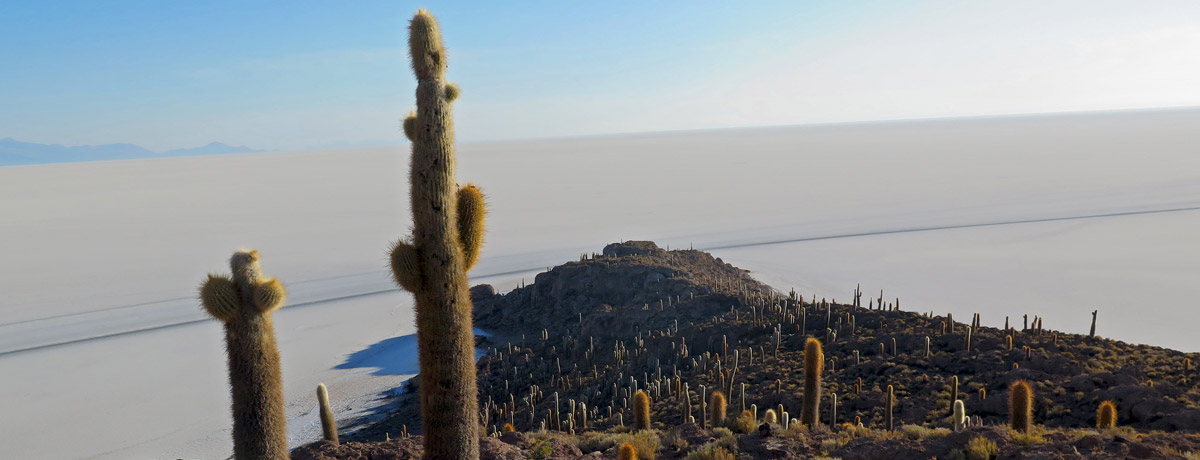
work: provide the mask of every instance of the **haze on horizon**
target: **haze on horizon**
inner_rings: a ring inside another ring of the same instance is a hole
[[[1023,0],[974,2],[751,2],[734,7],[716,2],[489,3],[445,2],[430,6],[441,22],[450,52],[449,77],[464,89],[456,112],[458,138],[463,141],[847,121],[1187,106],[1200,105],[1200,62],[1193,57],[1200,44],[1200,2],[1165,0],[1150,3],[1072,0],[1041,2]],[[158,151],[217,142],[283,150],[400,144],[398,122],[411,106],[415,82],[409,71],[404,36],[410,14],[425,4],[371,0],[345,4],[217,1],[191,4],[124,0],[44,2],[20,0],[6,3],[0,22],[0,138],[61,145],[135,143]]]

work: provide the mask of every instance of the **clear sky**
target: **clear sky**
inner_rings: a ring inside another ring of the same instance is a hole
[[[415,83],[406,63],[406,22],[418,7],[427,6],[440,20],[449,50],[449,77],[463,88],[456,115],[459,140],[469,141],[627,132],[908,118],[1200,105],[1200,1],[1089,0],[738,2],[672,1],[517,2],[299,1],[4,1],[0,6],[0,138],[71,145],[131,142],[156,150],[196,146],[215,141],[268,149],[305,149],[405,143],[397,124],[413,103]]]

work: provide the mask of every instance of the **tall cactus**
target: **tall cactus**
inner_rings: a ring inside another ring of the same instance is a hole
[[[820,383],[824,360],[822,346],[818,339],[810,337],[806,341],[804,355],[804,375],[805,381],[804,386],[803,405],[801,415],[801,423],[810,427],[815,427],[819,422]]]
[[[232,276],[210,274],[200,287],[200,299],[206,311],[224,324],[230,386],[232,398],[234,458],[282,460],[289,458],[280,358],[273,330],[272,313],[282,305],[285,299],[285,291],[278,279],[262,277],[258,251],[254,250],[239,250],[230,258]]]
[[[417,110],[404,121],[404,132],[412,142],[410,178],[413,231],[411,240],[394,243],[391,258],[391,266],[396,282],[415,296],[420,370],[420,396],[424,428],[424,459],[478,459],[478,410],[472,310],[466,273],[479,256],[484,226],[484,201],[481,191],[472,185],[458,187],[455,178],[454,138],[451,102],[459,95],[458,87],[445,81],[446,55],[437,21],[428,11],[419,10],[411,21],[409,42],[413,68],[418,82],[416,92]]]

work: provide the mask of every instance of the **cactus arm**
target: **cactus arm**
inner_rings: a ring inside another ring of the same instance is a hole
[[[480,189],[471,183],[459,189],[457,196],[458,225],[460,245],[463,251],[465,269],[470,270],[477,261],[482,247],[486,212],[485,197]]]
[[[411,142],[416,140],[417,119],[416,112],[411,111],[404,120],[402,126],[403,126],[403,130],[406,136]]]
[[[232,280],[229,276],[209,274],[207,278],[200,286],[199,293],[203,307],[211,316],[224,323],[233,319],[236,314],[238,306],[238,296]]]
[[[393,244],[391,255],[391,266],[394,279],[401,287],[410,292],[417,292],[420,285],[421,275],[419,264],[419,255],[416,247],[402,241]]]
[[[256,283],[254,287],[253,297],[255,306],[261,313],[268,313],[277,309],[283,304],[286,299],[286,292],[281,282],[275,278],[271,278],[264,281]]]

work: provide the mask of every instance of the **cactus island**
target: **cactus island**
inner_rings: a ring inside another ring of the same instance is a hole
[[[906,458],[975,459],[1010,458],[1195,458],[1200,448],[1200,396],[1190,358],[1181,352],[1111,340],[1097,334],[1098,311],[1091,311],[1089,334],[1059,332],[1043,317],[991,318],[976,312],[968,323],[880,294],[862,305],[862,286],[846,291],[848,303],[791,290],[785,294],[754,279],[749,273],[703,251],[662,248],[649,241],[621,241],[538,274],[534,281],[501,294],[488,284],[471,287],[466,274],[481,256],[485,229],[485,199],[479,187],[457,179],[453,111],[460,89],[446,80],[447,54],[437,19],[422,9],[409,24],[409,49],[416,82],[416,108],[402,123],[411,147],[409,178],[413,231],[391,244],[390,267],[395,283],[415,298],[420,373],[382,420],[340,433],[327,385],[317,385],[317,400],[323,440],[288,451],[280,360],[270,315],[285,303],[282,283],[262,275],[257,250],[238,250],[231,259],[231,275],[210,274],[199,290],[204,309],[225,326],[236,459],[412,458],[470,460],[481,458],[589,459]],[[473,336],[475,326],[494,333],[487,339]]]

